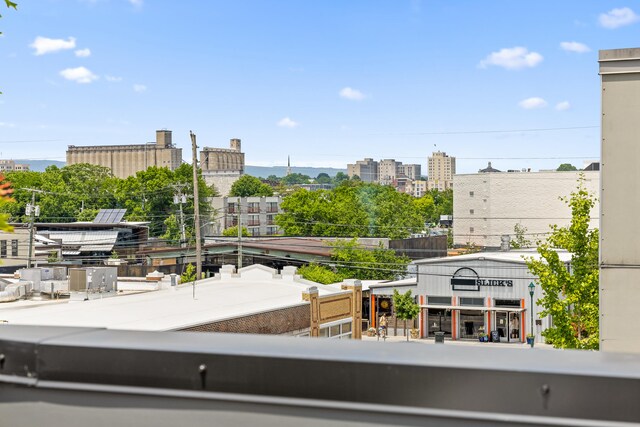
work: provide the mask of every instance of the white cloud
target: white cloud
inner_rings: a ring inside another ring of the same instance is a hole
[[[519,106],[524,109],[535,109],[542,108],[547,106],[547,102],[543,99],[539,97],[533,97],[522,100],[518,104]]]
[[[555,109],[559,111],[565,111],[570,109],[571,107],[570,103],[567,101],[563,101],[556,104]]]
[[[281,127],[290,128],[294,128],[300,125],[298,123],[288,117],[286,117],[277,122],[277,126]]]
[[[76,41],[74,37],[69,37],[68,40],[60,39],[52,39],[40,36],[37,36],[34,42],[28,46],[35,49],[34,55],[42,55],[59,51],[63,50],[74,49],[76,46]]]
[[[590,52],[591,50],[587,45],[577,42],[573,41],[571,42],[561,42],[560,45],[561,48],[566,51],[578,53],[583,53]]]
[[[133,90],[136,92],[141,93],[146,91],[147,90],[147,86],[142,84],[134,84],[133,86]]]
[[[86,68],[81,66],[76,68],[68,68],[64,70],[60,71],[60,75],[66,79],[79,83],[83,84],[90,83],[98,79],[99,77]]]
[[[600,14],[599,18],[599,22],[602,27],[610,29],[615,29],[624,26],[632,24],[638,21],[640,18],[633,10],[627,7],[622,8],[617,8],[613,9],[606,13]]]
[[[143,4],[143,0],[128,0],[130,4],[131,4],[136,7],[141,7]]]
[[[363,100],[366,97],[363,93],[358,90],[348,87],[346,87],[339,91],[340,98],[341,97],[345,99],[357,101]]]
[[[91,54],[91,52],[89,48],[84,48],[86,49],[81,49],[77,50],[74,52],[76,57],[89,57]]]
[[[107,75],[105,75],[105,79],[109,82],[120,82],[123,80],[122,77]]]
[[[527,48],[523,47],[515,47],[511,48],[504,48],[497,52],[493,52],[478,64],[481,69],[491,65],[503,67],[507,69],[518,69],[530,67],[534,67],[543,61],[543,56],[536,52],[529,52]]]
[[[0,122],[0,127],[6,127],[11,128],[15,127],[15,124],[11,123],[4,122]]]

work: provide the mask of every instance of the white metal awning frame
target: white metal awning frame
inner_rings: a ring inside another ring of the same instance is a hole
[[[475,306],[463,306],[441,305],[426,304],[424,305],[420,305],[420,308],[435,309],[458,310],[464,310],[487,311],[499,311],[518,312],[522,312],[527,309],[520,307],[497,307]]]

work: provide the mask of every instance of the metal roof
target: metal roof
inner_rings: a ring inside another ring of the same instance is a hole
[[[77,250],[81,252],[110,252],[117,241],[118,231],[97,231],[89,230],[87,231],[53,231],[49,232],[49,238],[61,240],[63,246],[78,246]]]

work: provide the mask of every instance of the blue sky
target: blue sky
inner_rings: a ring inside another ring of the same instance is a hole
[[[0,46],[0,150],[2,157],[64,160],[67,145],[132,144],[155,140],[155,129],[170,129],[187,162],[191,158],[189,130],[195,131],[200,146],[227,147],[230,138],[241,138],[248,165],[284,165],[289,154],[293,165],[343,167],[364,157],[387,158],[421,164],[426,175],[426,158],[435,148],[457,157],[458,172],[474,172],[490,161],[497,169],[552,168],[567,161],[581,167],[585,158],[598,158],[600,97],[597,50],[637,46],[640,34],[640,3],[611,1],[337,0],[236,0],[230,1],[108,0],[19,0],[18,11],[2,11]]]

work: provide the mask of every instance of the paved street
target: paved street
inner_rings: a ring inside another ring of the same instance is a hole
[[[444,344],[440,344],[438,345],[461,346],[477,346],[520,349],[530,349],[530,346],[525,343],[483,343],[473,340],[459,340],[457,341],[445,340]],[[381,337],[379,341],[381,344],[398,343],[407,343],[405,336],[389,336],[385,341]],[[435,345],[435,339],[410,339],[408,343],[431,345]],[[535,342],[535,349],[555,350],[551,345],[550,345]],[[378,341],[378,337],[370,337],[363,333],[362,341]]]

